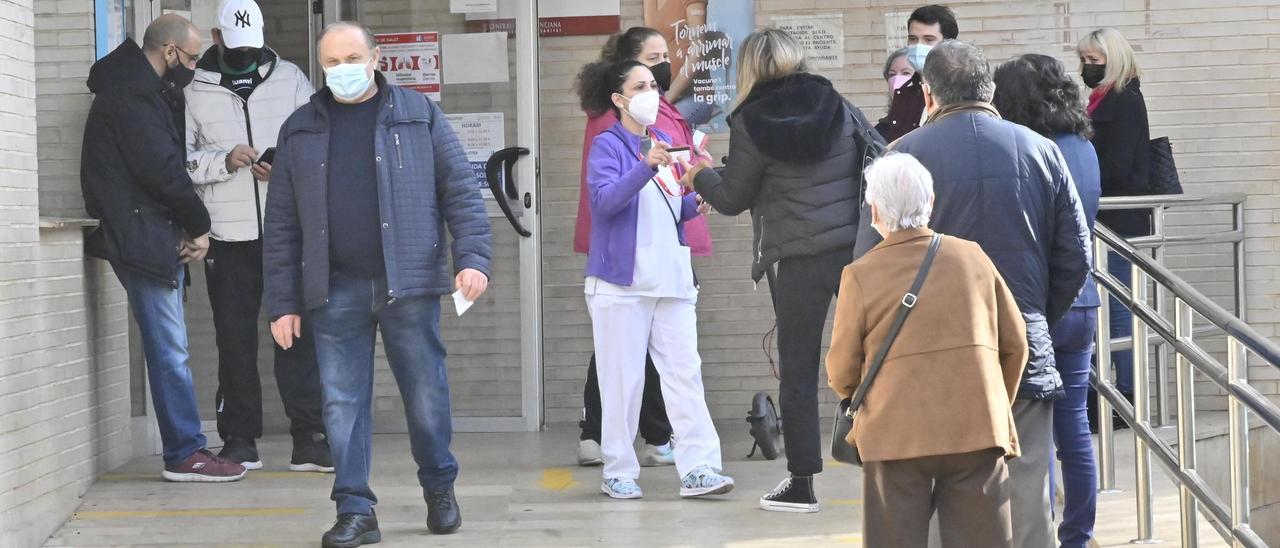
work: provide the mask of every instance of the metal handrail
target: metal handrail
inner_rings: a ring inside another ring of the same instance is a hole
[[[1135,209],[1147,209],[1152,214],[1153,235],[1128,238],[1128,243],[1138,249],[1150,249],[1157,263],[1164,264],[1166,247],[1172,245],[1228,243],[1232,246],[1233,262],[1234,306],[1236,317],[1246,319],[1244,247],[1245,236],[1244,205],[1247,195],[1240,193],[1224,193],[1211,195],[1160,195],[1113,197],[1101,198],[1099,206],[1100,210]],[[1224,206],[1231,206],[1232,221],[1230,230],[1211,232],[1200,231],[1192,235],[1165,235],[1165,217],[1167,209],[1176,206]],[[1154,370],[1156,381],[1156,425],[1162,427],[1170,424],[1169,393],[1169,357],[1162,341],[1157,341],[1157,352],[1154,357]],[[1155,294],[1157,311],[1161,317],[1165,316],[1166,301],[1163,287],[1157,284]],[[1109,350],[1118,351],[1126,350],[1126,345],[1114,340]]]
[[[1244,202],[1248,196],[1243,193],[1221,193],[1209,195],[1193,195],[1183,194],[1128,196],[1116,196],[1101,198],[1099,210],[1136,209],[1143,209],[1155,206],[1184,205],[1232,205]]]
[[[1179,486],[1183,546],[1196,546],[1198,511],[1200,507],[1220,534],[1240,546],[1261,547],[1267,546],[1249,526],[1248,413],[1258,416],[1264,424],[1280,435],[1280,408],[1248,384],[1247,353],[1254,354],[1273,367],[1280,369],[1280,348],[1237,317],[1228,312],[1176,275],[1104,226],[1095,226],[1094,246],[1098,264],[1094,273],[1105,303],[1107,294],[1113,294],[1133,312],[1134,340],[1147,340],[1149,331],[1162,340],[1177,354],[1178,447],[1176,451],[1154,432],[1150,417],[1147,371],[1148,344],[1134,347],[1134,402],[1132,406],[1110,383],[1110,352],[1098,352],[1097,368],[1091,373],[1091,381],[1099,393],[1100,462],[1104,489],[1114,488],[1111,406],[1133,428],[1136,452],[1138,519],[1138,541],[1153,541],[1150,457],[1153,453]],[[1193,371],[1200,372],[1229,397],[1229,429],[1231,472],[1229,502],[1225,502],[1211,490],[1195,468],[1194,388]],[[1229,356],[1225,366],[1194,342],[1193,312],[1227,335]],[[1149,281],[1174,295],[1174,321],[1164,318],[1162,307],[1149,304],[1146,294]],[[1128,288],[1106,270],[1108,249],[1132,263],[1132,282]],[[1107,307],[1103,306],[1099,313],[1098,348],[1110,348]],[[1184,197],[1158,197],[1162,203],[1197,203]]]

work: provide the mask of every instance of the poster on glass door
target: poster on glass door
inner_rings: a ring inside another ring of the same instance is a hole
[[[464,148],[467,159],[473,170],[482,195],[493,197],[488,190],[489,185],[486,170],[487,161],[492,154],[503,147],[505,135],[504,112],[483,112],[481,113],[454,113],[446,114],[446,118]]]
[[[755,27],[754,3],[735,0],[644,0],[644,25],[658,30],[667,41],[671,59],[672,81],[668,95],[679,110],[692,125],[709,133],[721,133],[729,130],[725,119],[737,98],[735,55],[740,44]]]
[[[378,68],[390,83],[418,91],[427,95],[434,101],[441,101],[441,79],[440,36],[438,32],[376,34],[376,40],[382,54]]]

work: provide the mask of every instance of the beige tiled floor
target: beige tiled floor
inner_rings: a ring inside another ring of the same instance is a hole
[[[458,535],[433,537],[425,529],[425,510],[405,436],[376,435],[373,486],[380,499],[377,509],[385,538],[380,546],[777,546],[860,545],[861,478],[854,467],[831,464],[817,482],[824,509],[820,514],[801,515],[764,512],[756,508],[756,499],[785,475],[784,462],[745,458],[751,443],[744,422],[720,424],[727,472],[737,479],[737,490],[719,500],[681,500],[677,494],[678,485],[673,468],[646,468],[640,482],[647,496],[641,501],[612,501],[599,493],[599,468],[574,467],[576,432],[571,425],[557,425],[541,434],[459,434],[453,445],[463,468],[457,485],[465,523]],[[331,475],[286,472],[289,447],[284,438],[269,438],[260,444],[267,466],[240,483],[221,485],[170,484],[158,479],[159,458],[141,458],[101,478],[86,495],[81,509],[49,541],[47,546],[315,546],[334,515],[328,497]],[[1099,535],[1102,546],[1121,546],[1134,536],[1131,472],[1121,467],[1119,483],[1127,492],[1101,495]],[[1176,493],[1157,476],[1158,534],[1177,547]],[[1121,464],[1131,463],[1132,443],[1123,437],[1117,439]],[[1202,524],[1203,546],[1213,545],[1213,530]]]

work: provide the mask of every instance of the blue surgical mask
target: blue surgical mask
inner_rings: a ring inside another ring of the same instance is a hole
[[[372,83],[372,78],[367,69],[369,63],[345,63],[323,69],[326,76],[326,84],[337,99],[348,102],[356,100],[366,92]]]
[[[908,46],[906,54],[908,61],[914,68],[916,72],[922,71],[927,57],[933,46],[922,44],[915,44]]]

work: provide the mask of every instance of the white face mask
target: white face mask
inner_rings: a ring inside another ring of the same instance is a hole
[[[917,72],[922,71],[927,57],[934,46],[923,44],[915,44],[908,46],[906,54],[908,61]]]
[[[368,70],[368,62],[364,63],[345,63],[323,69],[326,76],[326,84],[336,99],[346,102],[354,101],[362,96],[372,84],[373,79]]]
[[[655,90],[650,90],[638,94],[628,99],[629,105],[624,111],[629,115],[637,122],[646,127],[653,125],[656,122],[660,104],[660,94]]]

